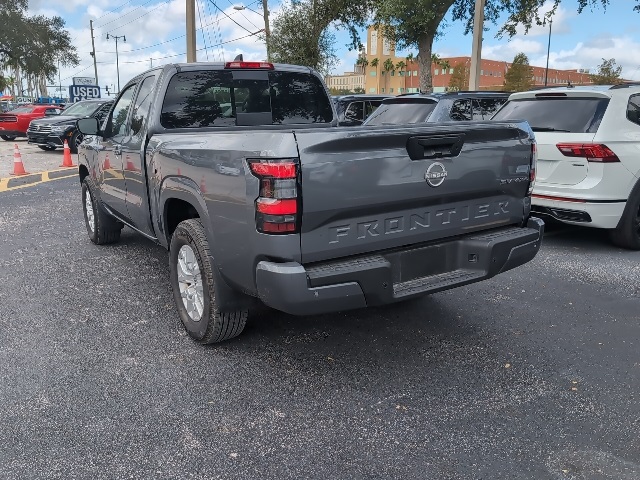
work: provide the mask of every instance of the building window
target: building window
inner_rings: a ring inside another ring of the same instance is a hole
[[[400,87],[402,88],[399,88],[399,93],[404,93],[404,88]]]
[[[417,76],[418,73],[417,70],[414,70],[413,72],[413,76]]]
[[[381,91],[381,93],[385,93],[385,88],[382,88]]]
[[[485,75],[484,70],[480,70],[482,71],[480,73],[482,77],[483,76]]]
[[[455,73],[454,72],[454,70],[452,67],[449,72],[451,74]]]
[[[369,87],[369,93],[375,93],[375,87],[371,87],[370,89]]]
[[[391,70],[391,76],[395,76],[395,71],[393,70]]]
[[[377,74],[378,73],[374,70],[373,69],[370,73],[370,76],[375,77]]]
[[[394,89],[392,88],[390,88],[389,93],[394,93]]]

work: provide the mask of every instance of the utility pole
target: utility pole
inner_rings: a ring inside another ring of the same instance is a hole
[[[548,74],[549,64],[550,48],[551,34],[552,24],[552,20],[553,19],[549,18],[549,29],[548,46],[546,63],[545,74],[544,86],[546,87],[548,83]],[[543,26],[545,25],[546,19],[543,22]]]
[[[267,62],[271,62],[270,50],[271,52],[270,45],[270,35],[269,16],[268,5],[267,0],[262,0],[263,9],[263,13],[265,28],[265,37],[267,57]]]
[[[116,42],[116,56],[117,78],[117,88],[118,86],[117,92],[119,95],[120,91],[120,87],[119,66],[118,41],[121,37],[125,43],[126,41],[126,36],[117,36],[111,35],[107,33],[106,38],[107,40],[111,38],[114,38]]]
[[[473,37],[471,63],[469,83],[469,90],[473,91],[479,89],[480,80],[482,43],[484,19],[484,14],[485,0],[475,0],[475,9],[473,29]]]
[[[150,61],[150,68],[153,68],[153,59],[151,56]]]
[[[92,50],[91,55],[93,58],[94,67],[95,81],[95,85],[99,85],[98,84],[97,61],[95,51],[94,35],[93,30],[93,20],[90,20],[91,39],[92,45]]]
[[[187,51],[187,63],[194,63],[197,61],[196,56],[196,40],[195,17],[195,0],[186,0],[186,29]]]

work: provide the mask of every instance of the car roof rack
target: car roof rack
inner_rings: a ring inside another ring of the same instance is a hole
[[[627,88],[635,86],[640,86],[640,82],[625,82],[618,84],[614,85],[609,88],[611,90],[618,89]]]

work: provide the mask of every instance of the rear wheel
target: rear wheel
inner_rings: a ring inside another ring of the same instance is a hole
[[[38,146],[41,150],[48,151],[53,151],[57,148],[54,146],[42,145],[38,145]]]
[[[1,138],[6,141],[13,141],[18,137],[11,135],[0,135],[0,139]]]
[[[633,192],[628,201],[624,211],[623,215],[617,228],[611,232],[611,238],[614,244],[621,247],[634,250],[640,250],[640,187]]]
[[[85,223],[90,240],[95,244],[100,245],[114,243],[119,240],[123,224],[106,213],[100,204],[96,196],[96,189],[91,179],[87,176],[83,181],[82,186],[82,200]]]
[[[191,219],[182,222],[177,226],[172,236],[170,247],[170,279],[177,308],[182,322],[189,335],[199,343],[206,344],[220,342],[238,336],[244,329],[248,314],[247,309],[221,313],[217,305],[213,266],[204,228],[199,219]]]

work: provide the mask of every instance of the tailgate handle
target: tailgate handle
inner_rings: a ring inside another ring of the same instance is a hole
[[[432,158],[453,157],[457,156],[460,152],[464,143],[464,134],[446,135],[422,137],[416,136],[408,138],[406,148],[411,160],[419,160]]]

